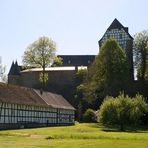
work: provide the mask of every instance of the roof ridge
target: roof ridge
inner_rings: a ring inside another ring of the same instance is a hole
[[[51,106],[52,105],[48,104],[47,100],[46,102],[45,100],[40,93],[36,92],[41,90],[33,89],[34,92],[44,101],[47,105]],[[44,93],[45,93],[45,92],[44,91]]]
[[[52,107],[53,108],[60,108],[67,109],[71,109],[75,110],[75,109],[62,95],[53,93],[52,92],[44,91],[41,95],[40,90],[34,89],[33,89],[35,92],[47,105]]]

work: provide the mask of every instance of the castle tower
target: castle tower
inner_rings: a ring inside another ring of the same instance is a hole
[[[9,73],[8,74],[8,84],[10,84],[19,85],[20,73],[20,69],[16,60],[15,64],[13,60]]]
[[[133,37],[129,34],[128,29],[128,27],[124,27],[117,19],[114,19],[114,20],[111,24],[107,29],[105,33],[101,39],[100,39],[98,43],[99,43],[99,47],[101,47],[104,42],[111,37],[115,39],[122,48],[123,49],[125,50],[127,61],[129,69],[129,78],[130,80],[134,80],[134,76],[133,61]]]

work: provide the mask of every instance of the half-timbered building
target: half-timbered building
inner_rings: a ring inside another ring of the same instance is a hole
[[[0,129],[16,128],[33,127],[37,127],[55,125],[67,125],[74,124],[74,113],[75,109],[60,95],[47,92],[30,88],[21,87],[13,85],[8,84],[0,83]]]

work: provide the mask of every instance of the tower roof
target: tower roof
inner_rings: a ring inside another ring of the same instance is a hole
[[[13,61],[9,72],[8,75],[20,75],[20,67],[18,65],[17,60],[14,64],[14,61]]]
[[[14,64],[14,60],[11,65],[11,67],[9,71],[8,75],[13,75]]]
[[[120,29],[125,27],[115,18],[114,20],[108,28],[107,30],[116,29],[116,28]]]
[[[132,40],[134,38],[129,34],[128,29],[128,27],[125,27],[115,18],[113,22],[111,24],[107,29],[107,32],[109,29],[109,31],[113,29],[120,29],[118,30],[123,29],[124,29],[124,30]],[[99,42],[101,41],[103,37],[102,37]],[[106,32],[105,31],[105,33],[106,33]],[[104,35],[103,34],[103,36],[104,36]]]
[[[133,39],[133,38],[128,32],[128,27],[124,27],[116,18],[114,20],[108,28],[107,30],[118,29],[122,29],[123,28],[125,32],[129,35],[129,37]]]

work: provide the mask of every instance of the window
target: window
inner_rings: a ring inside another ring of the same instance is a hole
[[[72,61],[68,60],[68,64],[71,64],[71,62]]]
[[[119,38],[122,39],[122,34],[120,34]]]
[[[13,116],[15,116],[15,110],[11,110],[12,117]]]

